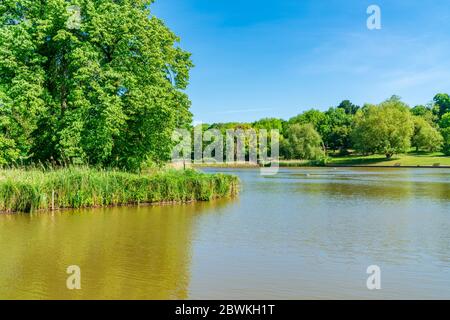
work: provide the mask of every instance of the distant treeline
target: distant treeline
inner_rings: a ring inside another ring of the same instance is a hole
[[[347,100],[342,101],[337,107],[332,107],[325,111],[311,109],[287,120],[276,118],[266,118],[250,123],[225,123],[203,124],[203,130],[217,129],[224,133],[229,129],[240,130],[256,129],[256,131],[264,129],[269,131],[275,129],[280,131],[280,156],[286,159],[300,159],[317,160],[325,158],[330,153],[337,153],[344,155],[352,151],[365,155],[378,153],[390,158],[395,154],[409,151],[413,147],[417,151],[434,152],[441,151],[450,156],[450,98],[448,94],[437,94],[428,105],[418,105],[412,108],[402,101],[399,96],[394,96],[377,105],[367,104],[361,107]]]

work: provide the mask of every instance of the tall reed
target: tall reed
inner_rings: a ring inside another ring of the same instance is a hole
[[[40,169],[8,169],[0,170],[0,212],[30,212],[38,210],[46,210],[68,208],[76,208],[147,203],[170,202],[207,201],[216,198],[233,196],[237,194],[239,181],[235,176],[219,174],[207,174],[192,170],[164,170],[149,174],[137,174],[107,170],[100,170],[84,167],[73,167],[73,168],[38,170]]]

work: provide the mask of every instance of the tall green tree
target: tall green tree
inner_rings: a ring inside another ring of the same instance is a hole
[[[434,113],[434,106],[432,105],[428,105],[426,106],[422,105],[418,105],[411,109],[411,112],[414,116],[418,116],[424,119],[428,122],[433,125],[437,125],[438,120],[438,116]]]
[[[414,125],[411,113],[407,105],[400,101],[398,97],[394,96],[379,105],[367,105],[357,112],[355,118],[354,129],[352,133],[352,139],[356,149],[364,153],[384,153],[389,160],[395,153],[408,151],[411,145],[411,138],[414,132]]]
[[[191,65],[190,55],[176,45],[180,39],[166,27],[163,22],[150,13],[151,0],[49,0],[45,1],[27,0],[4,0],[0,4],[0,115],[4,120],[0,121],[0,139],[7,141],[2,149],[17,160],[18,156],[35,160],[64,162],[77,161],[96,165],[113,166],[135,169],[145,160],[163,161],[169,158],[172,145],[171,135],[174,128],[188,125],[191,119],[189,99],[183,91],[187,87]]]
[[[441,120],[439,124],[443,138],[444,138],[443,152],[447,155],[450,155],[450,113],[447,113],[443,115]]]
[[[312,124],[293,124],[288,127],[286,134],[286,139],[282,141],[282,145],[281,147],[283,155],[287,158],[296,159],[317,160],[323,158],[325,154],[323,146],[323,142],[321,137]]]
[[[443,115],[450,112],[450,97],[448,94],[440,93],[436,95],[435,96],[433,100],[437,108],[436,109],[439,119],[441,119]]]
[[[352,127],[353,116],[351,113],[347,113],[344,109],[339,107],[337,108],[330,108],[325,114],[328,119],[328,127],[324,136],[322,137],[327,148],[333,150],[339,150],[344,154],[351,146],[351,139],[350,139]]]
[[[325,114],[319,110],[313,109],[306,111],[294,117],[289,120],[289,124],[306,124],[310,123],[314,126],[316,130],[322,126],[326,126],[328,122],[328,120]]]
[[[414,118],[414,133],[412,139],[412,146],[416,148],[416,151],[420,151],[420,150],[432,152],[441,150],[443,143],[443,138],[440,132],[434,127],[425,119],[416,115]]]
[[[339,105],[337,108],[342,109],[344,110],[346,114],[354,115],[360,108],[360,107],[354,104],[349,100],[343,100]]]
[[[321,137],[326,137],[331,133],[331,129],[329,122],[329,118],[327,114],[319,110],[313,109],[304,112],[296,116],[291,118],[286,125],[285,132],[292,124],[298,124],[302,125],[307,124],[312,124],[315,130],[319,133]]]

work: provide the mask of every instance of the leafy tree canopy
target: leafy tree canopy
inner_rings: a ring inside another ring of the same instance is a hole
[[[440,128],[444,129],[449,128],[450,128],[450,112],[443,115],[441,121],[439,123]]]
[[[328,118],[328,125],[325,130],[326,134],[322,137],[327,148],[334,150],[338,150],[338,149],[342,151],[350,147],[351,143],[350,139],[352,120],[353,122],[353,115],[350,113],[346,113],[345,109],[337,107],[339,108],[331,108],[325,113]]]
[[[343,109],[347,115],[348,114],[354,115],[360,108],[360,107],[352,103],[348,100],[345,100],[341,102],[337,108]]]
[[[282,147],[287,158],[296,159],[317,160],[323,158],[325,154],[321,137],[312,124],[291,124],[288,128],[286,134],[286,139],[282,141]]]
[[[446,155],[450,155],[450,112],[443,115],[441,120],[439,124],[441,129],[441,132],[444,140],[443,151]]]
[[[450,112],[450,96],[447,94],[440,93],[436,95],[433,100],[435,104],[437,107],[437,112],[440,119],[444,114],[445,114]]]
[[[416,148],[417,151],[421,150],[426,151],[437,151],[441,149],[443,144],[443,138],[440,132],[434,127],[424,118],[415,115],[414,120],[414,133],[412,139],[412,146]]]
[[[190,123],[189,100],[183,90],[187,87],[191,67],[190,54],[175,46],[179,39],[161,21],[150,14],[150,0],[49,0],[45,1],[27,0],[3,0],[0,4],[0,155],[5,162],[23,159],[64,162],[79,161],[96,165],[121,167],[135,169],[145,160],[163,161],[169,158],[171,146],[171,136],[173,129]]]
[[[391,158],[393,154],[408,151],[411,145],[411,140],[414,130],[414,125],[411,113],[407,105],[400,101],[398,97],[394,96],[379,105],[366,105],[356,114],[354,128],[352,135],[355,148],[365,153],[372,153],[379,152],[385,154],[387,158]]]
[[[284,121],[280,119],[276,118],[264,118],[257,121],[252,124],[252,127],[256,129],[264,129],[268,131],[273,130],[278,130],[281,134],[283,131],[283,125]]]
[[[435,113],[433,105],[428,105],[426,106],[422,105],[418,105],[411,109],[411,113],[415,116],[421,117],[431,124],[435,126],[436,126],[438,120],[438,116]]]
[[[289,124],[312,124],[316,130],[322,126],[326,125],[328,121],[327,117],[324,113],[319,110],[313,109],[306,111],[294,117],[289,120]]]

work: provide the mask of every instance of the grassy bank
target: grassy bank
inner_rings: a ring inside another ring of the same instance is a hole
[[[421,153],[411,152],[406,154],[394,155],[391,159],[387,159],[384,155],[376,155],[364,156],[360,155],[338,156],[331,156],[326,162],[322,162],[303,160],[281,160],[278,164],[282,167],[306,167],[329,166],[375,166],[398,167],[450,167],[450,157],[439,153]]]
[[[395,155],[391,159],[387,159],[384,155],[356,156],[334,157],[329,160],[329,165],[351,165],[374,166],[412,166],[443,167],[450,166],[450,157],[444,155],[440,153],[418,153],[412,152],[407,154]]]
[[[232,162],[226,163],[228,162],[224,162],[222,163],[208,163],[192,164],[193,169],[194,168],[206,168],[204,167],[211,168],[234,168],[238,169],[243,168],[259,168],[259,165],[255,163],[245,162]]]
[[[108,206],[147,203],[170,202],[205,201],[217,198],[233,196],[238,193],[238,179],[234,176],[218,174],[207,174],[192,170],[179,171],[173,170],[162,171],[150,174],[136,174],[114,171],[101,171],[88,168],[66,168],[68,169],[50,170],[44,171],[35,169],[31,170],[17,169],[0,170],[0,212],[30,212],[38,210]]]

